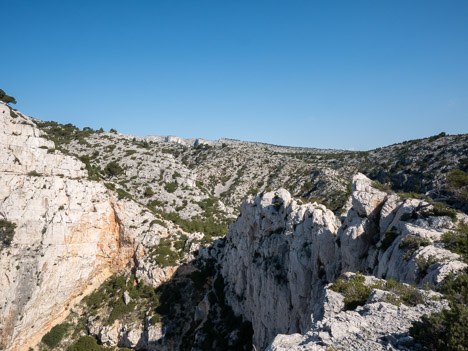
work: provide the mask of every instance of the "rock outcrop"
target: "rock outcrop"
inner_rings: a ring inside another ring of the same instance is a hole
[[[467,266],[457,255],[435,245],[443,233],[454,227],[449,217],[423,217],[422,211],[432,206],[420,200],[400,200],[396,195],[389,195],[372,187],[372,182],[360,173],[353,178],[353,190],[349,205],[341,220],[323,206],[318,204],[298,205],[285,190],[260,194],[256,197],[251,196],[242,204],[240,217],[231,227],[226,239],[226,245],[222,262],[222,273],[227,284],[226,298],[235,312],[244,316],[252,323],[254,331],[254,345],[259,349],[263,349],[279,334],[307,333],[310,328],[319,328],[314,312],[322,308],[324,287],[329,283],[334,282],[341,273],[359,271],[381,278],[392,278],[400,282],[418,285],[427,284],[437,286],[449,272],[455,272]],[[430,265],[422,270],[421,261],[431,257]],[[400,322],[399,329],[407,331],[410,322]],[[369,306],[372,315],[377,305]],[[401,310],[392,309],[389,316]]]
[[[143,223],[155,218],[134,202],[120,200],[101,183],[87,180],[85,166],[78,160],[54,150],[54,144],[42,137],[43,133],[35,126],[34,121],[18,113],[11,112],[7,106],[0,104],[0,218],[16,223],[16,231],[11,246],[1,248],[0,259],[0,343],[7,350],[24,350],[36,344],[51,327],[63,319],[72,305],[114,272],[126,270],[144,255],[145,248],[140,243],[146,235],[153,235]]]
[[[266,351],[284,351],[288,350],[297,351],[324,351],[340,349],[353,351],[404,350],[419,349],[407,332],[411,325],[423,315],[438,312],[448,305],[440,298],[439,294],[420,291],[425,298],[425,302],[412,307],[404,304],[391,304],[385,298],[389,293],[385,291],[374,289],[364,306],[359,306],[356,310],[348,311],[344,309],[343,295],[326,288],[323,292],[319,302],[322,306],[314,316],[314,322],[309,330],[302,335],[297,333],[290,335],[277,335]]]

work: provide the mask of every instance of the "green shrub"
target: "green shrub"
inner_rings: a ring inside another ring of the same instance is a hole
[[[48,333],[43,336],[42,341],[43,343],[52,348],[55,348],[60,342],[63,338],[67,332],[70,326],[67,324],[60,324],[55,326],[48,332]]]
[[[416,252],[419,247],[423,246],[427,246],[431,244],[431,241],[427,239],[418,236],[412,235],[406,235],[402,240],[399,245],[399,248],[405,250],[405,253],[403,257],[405,260],[409,260],[414,253],[415,252]]]
[[[118,198],[119,200],[124,199],[133,200],[133,198],[131,194],[120,188],[116,190],[117,194],[118,194]]]
[[[442,241],[447,249],[451,251],[461,255],[464,260],[468,262],[468,225],[463,223],[459,223],[458,230],[444,233],[442,236]]]
[[[28,172],[28,176],[33,176],[37,177],[42,176],[42,174],[37,172],[38,171],[33,170],[33,171]]]
[[[422,212],[422,215],[427,218],[427,217],[432,216],[446,216],[450,217],[454,223],[457,219],[455,210],[450,208],[446,205],[442,203],[433,203],[432,205],[432,209],[425,211]]]
[[[367,300],[372,290],[372,287],[365,285],[365,277],[361,274],[358,271],[355,276],[347,281],[344,279],[339,279],[331,285],[331,290],[340,293],[345,297],[344,301],[346,310],[354,310],[358,306],[363,306]]]
[[[365,277],[361,274],[358,271],[355,276],[348,280],[341,278],[331,285],[332,290],[340,293],[345,297],[344,301],[346,310],[353,310],[358,306],[364,305],[369,297],[373,289],[378,289],[391,292],[395,296],[389,295],[386,298],[386,302],[398,305],[402,303],[409,306],[414,306],[425,302],[423,294],[414,286],[402,284],[392,279],[384,282],[382,281],[377,281],[368,285],[365,284]]]
[[[395,227],[388,231],[386,231],[384,239],[382,240],[382,244],[381,249],[385,251],[386,250],[391,246],[394,241],[401,233],[397,232]]]
[[[151,317],[150,321],[152,325],[154,325],[160,322],[161,318],[161,316],[159,314],[155,314],[155,315]]]
[[[162,220],[156,219],[154,221],[153,219],[150,223],[150,227],[151,227],[155,224],[162,225],[160,226],[166,227],[166,225]]]
[[[106,176],[110,177],[114,177],[118,176],[123,173],[123,170],[121,166],[115,161],[112,161],[108,163],[104,169],[104,172]]]
[[[374,182],[373,180],[372,186],[377,189],[384,192],[388,193],[392,192],[391,186],[387,184],[383,184],[381,183],[377,180],[375,180]]]
[[[154,192],[152,188],[151,187],[147,187],[144,192],[143,195],[146,197],[150,197],[154,195]]]
[[[158,245],[153,246],[150,256],[152,257],[157,265],[164,267],[175,266],[180,259],[183,258],[183,252],[181,251],[177,252],[171,249],[172,245],[170,239],[162,239]]]
[[[116,189],[116,188],[115,184],[111,183],[104,183],[105,187],[110,190],[115,191]]]
[[[456,278],[452,275],[446,278],[440,289],[444,296],[449,302],[450,309],[445,309],[440,312],[434,313],[429,316],[425,315],[418,321],[414,322],[409,331],[410,335],[418,342],[430,350],[464,351],[468,350],[468,269],[463,272],[458,274]]]
[[[415,287],[416,286],[402,284],[392,279],[388,279],[382,287],[376,287],[386,291],[392,292],[397,295],[397,300],[391,303],[397,304],[398,306],[400,302],[404,304],[409,306],[413,306],[424,303],[425,301],[424,297],[420,290]]]
[[[8,247],[10,246],[14,236],[17,224],[6,220],[0,219],[0,243],[4,246]]]
[[[201,233],[208,234],[214,237],[218,237],[227,234],[228,230],[228,223],[218,223],[210,219],[206,219],[202,220],[198,218],[197,219],[187,220],[180,217],[177,213],[173,212],[168,213],[166,212],[157,212],[165,219],[171,221],[175,224],[179,226],[183,231],[190,233],[200,232]]]
[[[411,199],[423,199],[424,195],[424,194],[412,192],[400,192],[396,194],[400,197],[400,199],[404,200]]]
[[[1,88],[0,90],[0,101],[1,101],[7,104],[11,103],[16,104],[16,99],[12,96],[7,95]]]
[[[459,169],[452,169],[449,173],[447,177],[447,182],[449,186],[450,187],[454,189],[463,188],[461,187],[468,186],[468,173],[463,171]]]
[[[134,150],[126,150],[125,152],[125,156],[127,157],[132,155],[136,153],[138,151]]]
[[[426,257],[422,255],[415,258],[415,263],[416,263],[421,274],[422,275],[428,274],[427,273],[427,269],[433,264],[438,262],[435,255],[430,255]]]
[[[99,351],[104,350],[102,346],[98,345],[96,339],[90,336],[82,336],[72,345],[68,348],[68,351]]]
[[[172,193],[176,191],[178,187],[177,183],[166,183],[165,185],[165,189],[168,193]]]
[[[121,298],[117,300],[117,302],[113,304],[113,307],[108,319],[108,324],[113,324],[115,320],[121,319],[123,316],[131,312],[135,307],[135,304],[132,300],[127,306]]]

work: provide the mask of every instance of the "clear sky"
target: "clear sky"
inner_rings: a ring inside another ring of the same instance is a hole
[[[445,132],[455,134],[468,132],[468,1],[395,0],[387,1],[237,0],[69,1],[11,1],[1,0],[0,88],[18,99],[17,109],[41,119],[107,129],[114,128],[123,133],[138,135],[172,135],[213,139],[223,137],[285,145],[363,150]]]

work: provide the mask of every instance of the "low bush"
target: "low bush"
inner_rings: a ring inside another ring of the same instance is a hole
[[[385,251],[386,250],[391,246],[394,241],[401,233],[397,232],[395,227],[394,226],[391,230],[387,231],[386,230],[385,236],[382,241],[381,249]]]
[[[387,184],[383,184],[377,180],[374,180],[372,184],[373,187],[379,190],[387,193],[391,193],[392,191],[391,186]]]
[[[412,192],[400,192],[396,194],[400,197],[400,199],[404,200],[411,199],[423,199],[424,195],[424,194]]]
[[[468,269],[456,276],[451,275],[445,280],[440,289],[444,296],[449,302],[450,309],[445,309],[439,312],[423,316],[420,321],[415,321],[409,331],[410,335],[418,342],[423,345],[429,350],[464,351],[468,350]]]
[[[109,324],[113,324],[115,320],[122,318],[125,315],[129,313],[134,310],[135,306],[135,304],[132,300],[127,306],[124,302],[120,297],[113,305],[112,311],[111,312],[108,318],[108,322]]]
[[[33,171],[28,172],[28,176],[33,176],[38,177],[42,176],[42,174],[37,172],[38,171],[33,170]]]
[[[68,351],[99,351],[104,350],[102,346],[98,345],[98,344],[95,338],[91,336],[82,336],[72,345],[68,348]]]
[[[401,249],[406,251],[403,257],[405,260],[409,260],[414,253],[416,252],[419,247],[423,246],[427,246],[431,244],[431,241],[427,239],[414,235],[406,235],[401,241],[399,245],[400,250]]]
[[[340,293],[345,297],[344,301],[346,310],[354,310],[358,306],[364,305],[368,298],[372,290],[372,287],[365,285],[365,276],[357,272],[355,276],[348,280],[343,279],[339,279],[331,285],[331,290]]]
[[[150,254],[156,264],[163,267],[174,266],[177,264],[178,260],[182,259],[184,255],[181,250],[177,252],[172,249],[172,244],[170,239],[162,239],[158,245],[153,246],[152,250]]]
[[[176,191],[178,187],[177,183],[166,183],[165,185],[165,189],[168,193],[172,193]]]
[[[61,324],[54,326],[48,333],[43,336],[42,341],[45,344],[51,348],[55,348],[61,341],[67,332],[70,326],[67,324]]]
[[[116,177],[123,173],[123,170],[121,166],[115,161],[112,161],[108,163],[104,169],[104,174],[108,177]]]
[[[462,256],[462,258],[468,263],[468,224],[460,223],[457,230],[444,233],[442,236],[442,241],[447,249]]]
[[[150,197],[154,195],[154,192],[152,188],[150,187],[146,187],[146,189],[145,189],[143,194],[145,198],[146,197]]]
[[[385,301],[397,305],[401,303],[410,306],[414,306],[418,304],[424,303],[424,296],[416,287],[399,283],[392,279],[385,281],[377,281],[368,285],[365,282],[365,277],[361,273],[357,272],[355,276],[348,280],[340,278],[334,283],[332,284],[331,289],[336,292],[340,293],[345,297],[344,301],[346,310],[353,310],[358,306],[363,306],[369,297],[373,289],[378,289],[391,292],[395,295],[388,295]]]
[[[447,216],[451,218],[454,222],[457,220],[456,211],[445,204],[441,203],[433,203],[432,205],[432,209],[427,210],[422,212],[422,215],[427,218],[427,217],[432,216]]]
[[[379,287],[380,289],[394,293],[398,298],[391,303],[398,305],[402,303],[409,306],[413,306],[424,303],[425,301],[424,297],[420,290],[415,287],[415,286],[403,284],[396,281],[392,279],[388,279],[384,284]]]
[[[14,237],[16,227],[16,223],[11,222],[6,220],[0,219],[0,244],[1,242],[0,250],[2,246],[4,246],[9,247]]]
[[[433,264],[438,262],[436,256],[432,255],[426,256],[421,255],[415,258],[415,263],[417,264],[420,274],[424,276],[425,275],[427,274],[427,269]]]

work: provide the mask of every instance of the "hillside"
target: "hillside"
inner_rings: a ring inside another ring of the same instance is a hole
[[[0,342],[6,350],[97,350],[113,348],[147,350],[252,350],[275,350],[386,349],[417,350],[423,347],[411,329],[423,314],[440,313],[446,307],[466,308],[466,302],[454,301],[444,287],[456,274],[463,278],[468,259],[465,244],[468,202],[468,135],[439,135],[362,152],[287,147],[225,139],[214,141],[151,136],[141,137],[39,121],[0,103],[0,223],[1,231],[0,276],[4,287],[0,293]],[[361,295],[349,296],[349,285]]]

